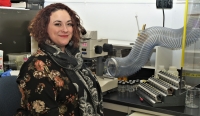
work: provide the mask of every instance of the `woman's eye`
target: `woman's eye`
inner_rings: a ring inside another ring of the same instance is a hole
[[[59,23],[54,24],[57,26],[61,26],[61,24]]]
[[[71,23],[66,24],[69,26],[73,26],[73,24]]]

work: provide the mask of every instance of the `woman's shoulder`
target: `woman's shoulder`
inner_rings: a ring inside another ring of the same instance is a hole
[[[49,59],[48,55],[39,49],[34,53],[32,54],[31,55],[27,60],[27,61],[24,62],[22,66],[23,67],[30,67],[32,65],[33,67],[35,63],[39,61],[40,62],[44,62],[48,60],[46,59]]]
[[[31,56],[26,60],[28,61],[25,61],[21,67],[20,71],[20,75],[25,75],[23,74],[28,73],[32,74],[34,72],[42,72],[41,69],[42,67],[42,70],[45,66],[47,70],[48,67],[48,69],[52,67],[51,63],[52,63],[51,59],[50,58],[47,54],[42,51],[38,49],[35,53],[31,54]]]
[[[48,56],[45,52],[40,49],[38,49],[34,54],[33,52],[31,56],[34,57],[47,57]]]

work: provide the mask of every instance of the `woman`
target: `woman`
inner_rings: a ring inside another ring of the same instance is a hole
[[[21,108],[17,110],[17,116],[39,116],[43,115],[48,116],[103,116],[102,105],[102,98],[101,89],[99,84],[95,76],[91,72],[84,64],[79,51],[79,42],[81,34],[85,34],[85,30],[81,25],[79,16],[72,10],[67,6],[63,4],[59,3],[55,3],[48,6],[39,11],[35,18],[31,22],[29,28],[32,37],[38,42],[39,48],[36,53],[31,56],[22,66],[20,70],[19,76],[17,80],[22,97]]]

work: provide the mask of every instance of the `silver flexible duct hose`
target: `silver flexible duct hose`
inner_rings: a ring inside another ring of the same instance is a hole
[[[162,27],[151,27],[144,30],[142,31],[140,35],[137,39],[130,52],[126,57],[118,57],[107,59],[106,63],[107,73],[114,77],[128,76],[133,74],[140,70],[146,63],[148,60],[150,56],[152,49],[156,46],[160,46],[171,49],[180,49],[182,45],[182,40],[183,28],[177,29],[173,29]],[[199,14],[195,16],[190,15],[188,18],[187,27],[186,46],[188,46],[195,42],[199,39],[200,35],[200,4],[198,3],[194,3],[191,10],[190,14]]]

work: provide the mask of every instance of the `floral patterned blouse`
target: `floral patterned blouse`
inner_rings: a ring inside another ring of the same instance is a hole
[[[47,56],[44,52],[39,49],[36,54],[33,55],[23,64],[18,77],[17,82],[19,84],[19,88],[22,95],[21,102],[21,108],[18,109],[17,112],[16,116],[80,116],[79,103],[79,98],[75,87],[61,67],[59,66],[48,57]]]

